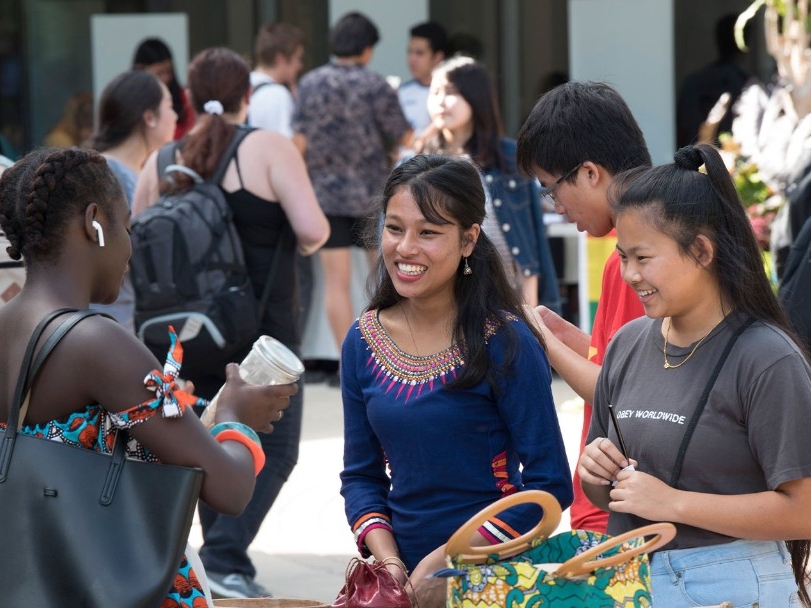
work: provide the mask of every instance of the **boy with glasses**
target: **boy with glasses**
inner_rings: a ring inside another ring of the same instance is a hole
[[[526,173],[537,177],[543,186],[542,195],[558,214],[564,215],[582,231],[596,237],[606,236],[614,230],[614,221],[608,199],[608,190],[616,174],[629,169],[651,166],[651,160],[643,135],[624,100],[611,86],[601,83],[572,81],[559,86],[542,96],[519,132],[517,157],[520,168]],[[545,336],[548,356],[552,367],[585,401],[580,451],[589,428],[595,386],[608,342],[623,324],[643,315],[644,311],[637,295],[621,278],[619,256],[614,251],[606,262],[603,273],[602,288],[591,336],[543,306],[535,308],[535,319]],[[579,477],[575,471],[574,482],[575,499],[571,509],[571,528],[606,532],[607,515],[588,500],[581,489]]]

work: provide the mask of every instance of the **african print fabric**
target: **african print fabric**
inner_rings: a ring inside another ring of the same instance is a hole
[[[154,370],[145,376],[144,383],[148,390],[154,393],[155,397],[126,410],[118,412],[107,411],[99,404],[87,405],[82,411],[74,412],[63,418],[42,424],[26,425],[21,428],[20,433],[40,438],[48,439],[106,454],[111,454],[118,429],[129,429],[159,414],[165,417],[178,418],[192,405],[205,405],[205,401],[183,391],[178,387],[177,380],[182,361],[182,347],[173,328],[170,327],[170,348],[163,370]],[[195,572],[184,555],[170,592],[160,608],[205,608],[208,604]],[[127,448],[127,457],[138,460],[158,463],[158,459],[134,438],[130,438]],[[4,421],[0,427],[5,428]]]

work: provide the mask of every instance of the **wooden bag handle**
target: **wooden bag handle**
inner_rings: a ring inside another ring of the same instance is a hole
[[[488,506],[472,517],[453,534],[446,545],[446,554],[456,560],[473,564],[484,563],[489,556],[496,555],[500,558],[511,556],[529,548],[531,541],[537,538],[547,538],[557,527],[561,518],[561,508],[554,496],[549,493],[538,490],[525,490],[502,498]],[[527,503],[537,504],[543,508],[543,518],[528,532],[518,537],[497,545],[475,546],[469,545],[472,537],[479,527],[492,517],[511,507]]]
[[[568,560],[559,566],[555,573],[560,576],[571,577],[589,574],[598,568],[614,566],[626,562],[633,557],[644,552],[652,551],[668,543],[675,537],[676,529],[672,523],[656,523],[634,529],[622,534],[612,537],[596,546]],[[602,559],[591,559],[610,549],[633,539],[653,535],[654,537],[637,547]]]

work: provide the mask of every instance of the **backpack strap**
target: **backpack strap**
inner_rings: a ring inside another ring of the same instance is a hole
[[[274,252],[272,263],[260,298],[258,304],[258,318],[261,323],[265,313],[269,299],[271,290],[275,282],[275,278],[278,270],[283,251],[290,237],[286,226],[281,233]]]
[[[207,182],[217,185],[221,182],[230,163],[243,139],[251,132],[256,129],[251,127],[247,127],[243,125],[237,125],[231,141],[221,156],[218,164],[215,170],[210,177],[206,179]]]
[[[180,142],[174,141],[163,146],[159,149],[157,157],[157,168],[159,184],[162,179],[164,179],[166,168],[170,165],[175,163],[176,152],[179,146]]]
[[[227,170],[228,166],[238,147],[247,134],[256,129],[242,125],[236,125],[236,129],[231,141],[228,146],[224,151],[216,168],[212,175],[205,181],[217,185],[220,183]],[[183,140],[169,143],[159,149],[157,159],[157,168],[159,181],[163,179],[166,169],[171,165],[176,165],[176,152],[181,145]]]
[[[276,85],[281,86],[286,86],[276,81],[265,81],[260,83],[251,90],[251,97],[261,89],[270,86]]]

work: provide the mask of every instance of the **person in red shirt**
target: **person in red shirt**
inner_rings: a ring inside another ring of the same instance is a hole
[[[614,222],[607,195],[616,175],[623,171],[651,166],[651,159],[643,135],[628,106],[616,90],[604,83],[571,81],[555,88],[541,97],[519,132],[517,160],[523,172],[537,177],[543,186],[542,193],[558,214],[564,215],[581,230],[597,238],[613,233]],[[544,306],[536,307],[534,317],[546,340],[548,357],[553,368],[585,401],[580,449],[582,453],[591,418],[594,390],[607,345],[617,330],[627,322],[643,315],[644,311],[637,295],[621,278],[618,257],[615,251],[606,262],[603,273],[602,288],[593,325],[593,333],[589,335]],[[583,493],[577,473],[574,478],[575,499],[570,512],[572,528],[606,532],[607,514],[593,505]]]

